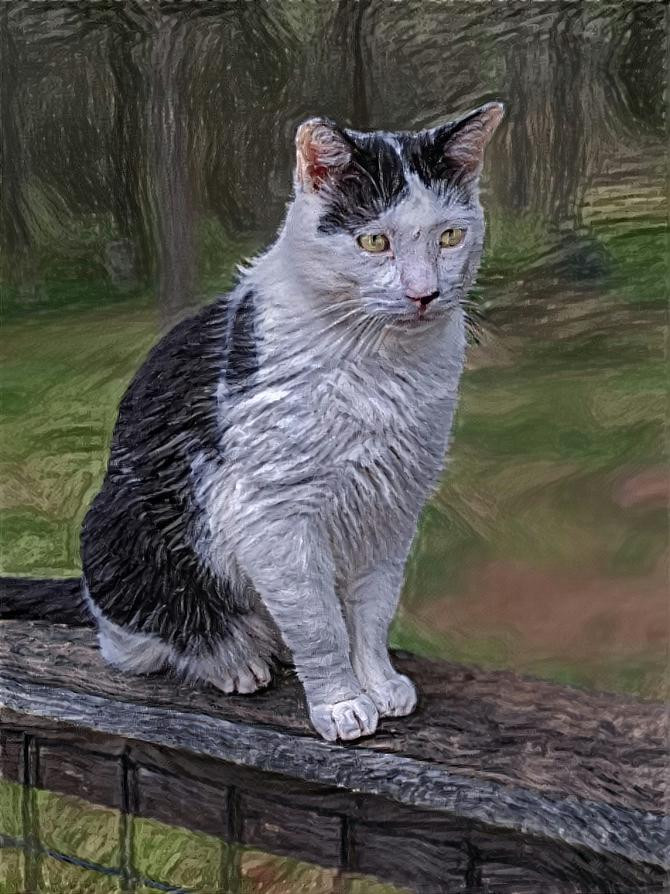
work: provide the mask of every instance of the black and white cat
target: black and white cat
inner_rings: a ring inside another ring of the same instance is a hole
[[[243,273],[233,291],[172,330],[152,351],[122,399],[105,480],[83,523],[82,552],[86,597],[96,621],[102,654],[111,665],[138,674],[166,669],[227,692],[249,693],[269,683],[273,661],[287,646],[303,686],[313,727],[326,739],[351,739],[374,732],[380,716],[409,714],[417,701],[411,681],[394,670],[387,652],[387,634],[401,589],[404,566],[422,508],[442,471],[464,358],[465,328],[462,300],[476,275],[484,240],[484,219],[477,192],[484,149],[504,113],[500,103],[488,103],[457,121],[422,133],[358,133],[317,118],[300,125],[296,138],[295,194],[276,242]]]

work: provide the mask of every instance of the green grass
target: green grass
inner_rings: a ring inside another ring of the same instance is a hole
[[[119,886],[117,878],[60,861],[56,859],[47,857],[40,860],[40,882],[39,891],[34,894],[52,894],[63,894],[67,892],[71,894],[118,894]]]
[[[23,869],[24,855],[20,849],[16,848],[3,848],[0,854],[0,890],[1,894],[25,894],[25,886]]]
[[[4,781],[0,781],[0,834],[17,840],[23,838],[23,830],[22,809],[24,790],[22,786]]]
[[[90,804],[81,799],[59,795],[45,790],[36,790],[35,795],[35,808],[39,815],[39,827],[42,843],[48,848],[66,854],[75,855],[84,860],[106,866],[118,866],[121,860],[119,835],[120,823],[120,813],[116,810]]]
[[[133,849],[136,868],[140,875],[157,880],[169,882],[177,886],[199,890],[217,890],[222,856],[220,840],[202,833],[179,829],[148,819],[136,819],[133,824]]]
[[[3,326],[2,424],[0,428],[2,491],[0,507],[0,549],[3,567],[17,573],[44,575],[66,575],[78,572],[78,530],[84,513],[104,474],[107,450],[119,400],[142,357],[158,337],[154,312],[125,305],[50,314],[41,319],[16,320]]]
[[[560,642],[553,656],[535,657],[529,653],[527,645],[502,629],[495,635],[436,634],[423,626],[418,625],[404,612],[394,622],[390,639],[392,647],[439,660],[446,657],[452,661],[489,670],[510,669],[522,675],[550,680],[557,683],[581,688],[628,693],[645,698],[661,700],[667,696],[667,652],[663,646],[655,652],[622,656],[615,654],[594,660],[582,658],[577,661],[560,654]]]

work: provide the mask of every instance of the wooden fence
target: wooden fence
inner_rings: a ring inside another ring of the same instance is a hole
[[[37,872],[43,854],[107,875],[120,890],[185,890],[171,878],[150,877],[134,862],[132,826],[144,816],[218,837],[222,846],[216,892],[253,891],[244,880],[244,854],[251,848],[304,861],[326,872],[315,891],[360,892],[360,877],[371,876],[416,892],[509,892],[661,892],[665,878],[667,833],[662,806],[662,790],[668,765],[666,712],[661,705],[549,684],[504,673],[482,671],[398,654],[397,665],[417,680],[421,696],[419,711],[410,718],[383,722],[377,736],[346,746],[321,742],[308,728],[299,687],[288,673],[269,691],[250,697],[224,697],[211,691],[190,689],[161,677],[138,680],[112,671],[101,663],[92,631],[5,620],[0,638],[0,699],[5,706],[2,721],[2,771],[4,778],[22,784],[21,828],[3,840],[4,846],[22,848],[25,891],[40,890]],[[117,864],[88,866],[77,854],[61,853],[41,839],[38,792],[44,790],[74,795],[119,811]]]

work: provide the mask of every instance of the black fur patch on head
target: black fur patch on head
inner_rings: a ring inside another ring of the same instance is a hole
[[[448,189],[457,189],[466,201],[470,195],[463,169],[445,153],[445,147],[456,124],[449,124],[437,130],[418,133],[395,133],[392,142],[379,133],[361,134],[342,131],[352,148],[352,160],[341,173],[334,175],[331,181],[325,211],[320,220],[319,232],[325,234],[344,232],[354,234],[404,198],[408,191],[407,173],[416,174],[423,184],[440,195]]]
[[[319,232],[326,234],[341,232],[354,233],[377,218],[380,213],[396,204],[406,195],[408,187],[401,159],[395,146],[390,143],[380,134],[355,134],[345,131],[344,135],[351,147],[352,159],[343,171],[333,178],[324,213],[321,218]]]
[[[416,174],[425,186],[439,193],[444,192],[446,188],[456,188],[465,186],[464,169],[449,156],[445,148],[457,124],[448,124],[433,131],[425,131],[417,134],[409,133],[398,134],[397,137],[405,163],[412,172]]]

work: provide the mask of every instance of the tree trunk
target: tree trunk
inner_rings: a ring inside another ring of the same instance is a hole
[[[26,269],[31,242],[31,235],[24,191],[27,173],[26,144],[22,137],[23,125],[23,112],[20,100],[20,55],[15,40],[11,18],[11,4],[5,2],[0,9],[0,58],[2,62],[2,75],[0,79],[0,119],[2,123],[0,130],[0,166],[2,187],[0,191],[0,235],[3,253],[2,259],[6,274],[11,281],[25,284],[28,278]]]
[[[351,111],[352,123],[356,128],[367,129],[370,125],[368,90],[367,86],[368,70],[365,48],[365,18],[369,0],[340,0],[333,19],[331,35],[332,42],[341,48],[341,72],[351,71],[351,79],[348,94],[344,105]],[[343,80],[343,84],[347,86],[347,80]]]
[[[112,212],[120,238],[132,256],[133,272],[139,279],[146,279],[153,269],[151,222],[147,219],[146,158],[143,149],[147,141],[145,107],[146,87],[142,74],[142,64],[137,55],[138,22],[127,15],[121,8],[107,26],[108,56],[114,92],[114,114],[110,148]]]
[[[186,104],[183,92],[187,67],[185,57],[187,51],[185,27],[181,19],[158,12],[155,32],[149,37],[148,58],[148,177],[153,230],[156,248],[158,303],[162,320],[168,324],[178,317],[181,311],[193,303],[195,287],[195,219],[189,169]]]

